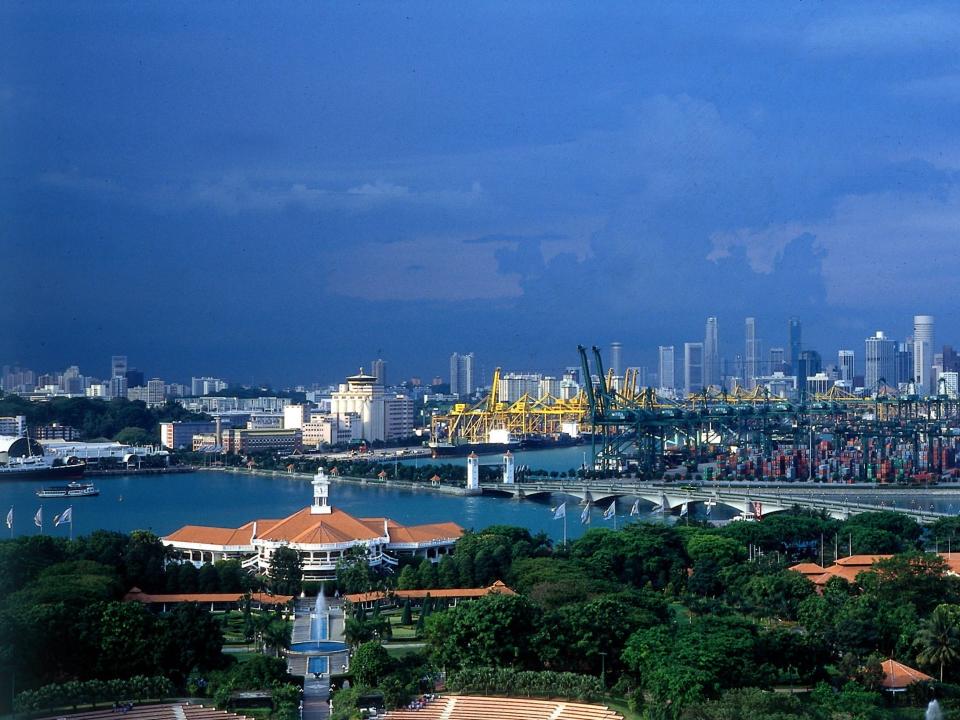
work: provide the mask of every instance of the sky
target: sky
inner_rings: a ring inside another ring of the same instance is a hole
[[[233,381],[287,384],[335,381],[382,355],[391,377],[446,375],[451,351],[474,351],[485,369],[553,370],[577,363],[576,345],[623,343],[625,363],[655,366],[657,345],[702,340],[706,316],[717,315],[724,354],[742,353],[745,316],[756,316],[763,348],[785,345],[789,316],[802,319],[805,345],[832,359],[841,346],[863,353],[863,340],[877,329],[904,340],[916,313],[937,316],[937,344],[960,341],[956,315],[960,170],[960,8],[952,3],[438,3],[0,2],[0,307],[5,308],[0,360],[46,371],[78,363],[85,374],[107,375],[111,354],[128,354],[130,364],[169,381],[214,374]]]

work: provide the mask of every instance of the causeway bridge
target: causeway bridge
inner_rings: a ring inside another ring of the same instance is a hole
[[[592,480],[533,480],[517,483],[482,483],[481,488],[484,495],[509,496],[518,499],[544,499],[552,495],[565,495],[576,499],[582,504],[606,505],[615,498],[638,498],[649,504],[645,511],[661,508],[664,513],[676,512],[685,504],[692,508],[697,503],[709,506],[725,505],[747,516],[760,516],[787,510],[795,506],[824,510],[832,517],[842,520],[858,513],[892,509],[925,523],[954,514],[906,503],[935,491],[920,491],[916,488],[895,488],[861,484],[854,485],[800,484],[790,485],[709,483],[699,486],[643,482]],[[955,496],[960,507],[960,486],[935,488],[937,497]]]

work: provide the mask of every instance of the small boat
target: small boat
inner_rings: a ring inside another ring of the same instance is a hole
[[[72,482],[64,486],[54,486],[43,488],[37,491],[36,496],[44,498],[69,497],[80,497],[95,496],[99,495],[99,489],[96,488],[93,483],[86,483]]]

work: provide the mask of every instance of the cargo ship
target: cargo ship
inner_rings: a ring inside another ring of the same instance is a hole
[[[474,442],[452,443],[448,441],[431,442],[427,445],[431,451],[432,457],[464,457],[472,453],[479,455],[490,454],[502,454],[508,451],[514,452],[520,450],[544,450],[572,446],[584,442],[584,436],[575,437],[565,434],[557,436],[529,436],[518,440],[510,437],[509,433],[495,435],[493,430],[487,442]]]

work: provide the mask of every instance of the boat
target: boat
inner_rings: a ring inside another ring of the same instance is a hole
[[[63,486],[54,486],[43,488],[37,491],[36,496],[44,498],[69,497],[86,497],[99,495],[100,490],[96,488],[93,483],[80,483],[75,481]]]
[[[23,437],[0,437],[0,480],[37,478],[42,479],[69,479],[82,477],[86,468],[86,463],[75,457],[63,457],[46,453],[42,445],[34,440]]]

